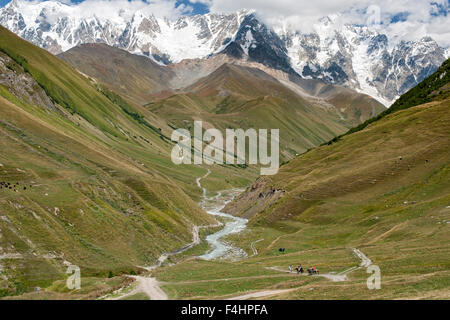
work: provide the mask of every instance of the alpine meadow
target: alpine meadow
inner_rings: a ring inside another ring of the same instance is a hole
[[[283,305],[271,305],[269,300],[450,300],[450,290],[450,6],[448,1],[386,1],[341,1],[341,10],[332,2],[282,1],[102,0],[67,1],[51,0],[10,0],[0,2],[0,300],[187,300],[182,304],[164,311],[179,317],[216,318],[241,315],[275,316]],[[259,300],[240,305],[217,300]],[[216,300],[206,305],[194,300]]]

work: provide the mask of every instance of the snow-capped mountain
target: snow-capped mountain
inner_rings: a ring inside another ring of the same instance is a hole
[[[30,2],[23,0],[14,0],[0,10],[0,23],[23,38],[56,54],[83,43],[102,42],[138,54],[149,56],[160,64],[177,63],[184,59],[203,59],[215,53],[223,52],[240,59],[249,59],[286,72],[295,72],[305,78],[318,79],[330,83],[346,86],[371,96],[388,106],[400,95],[435,71],[449,54],[449,50],[441,48],[434,40],[428,37],[414,41],[393,43],[386,35],[366,26],[340,25],[334,23],[333,17],[325,17],[314,26],[314,32],[308,33],[283,28],[274,30],[265,25],[251,11],[245,10],[230,14],[210,14],[182,17],[174,21],[148,14],[142,11],[128,12],[120,9],[113,15],[100,12],[80,13],[76,5],[68,5],[56,1]]]
[[[121,10],[114,15],[102,16],[102,12],[93,12],[92,14],[80,13],[76,5],[69,5],[55,1],[35,2],[31,3],[25,0],[13,0],[0,10],[0,24],[27,40],[55,54],[61,53],[79,44],[101,42],[124,49],[130,52],[147,55],[162,63],[178,62],[184,59],[202,58],[220,49],[225,40],[234,36],[246,14],[245,11],[227,15],[217,14],[190,16],[184,16],[175,21],[146,14],[142,11],[128,12]]]
[[[414,41],[391,43],[387,36],[365,26],[358,26],[350,25],[336,26],[331,17],[325,17],[315,27],[315,33],[305,34],[283,30],[278,31],[286,45],[293,68],[305,78],[323,79],[327,82],[346,86],[370,95],[386,105],[390,105],[396,98],[423,80],[435,71],[446,58],[444,49],[439,47],[437,43],[431,38],[427,37]]]

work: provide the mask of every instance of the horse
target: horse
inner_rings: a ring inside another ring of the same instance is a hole
[[[319,274],[319,270],[311,268],[309,268],[308,271],[309,275],[318,274]]]

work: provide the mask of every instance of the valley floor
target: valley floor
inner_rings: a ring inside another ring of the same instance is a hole
[[[268,210],[260,212],[250,220],[245,229],[221,238],[228,246],[244,253],[236,259],[225,259],[220,255],[218,259],[206,260],[198,257],[211,250],[206,239],[208,235],[219,231],[223,227],[216,225],[195,229],[192,243],[160,258],[156,268],[151,268],[137,277],[124,275],[110,278],[82,278],[82,289],[71,291],[65,288],[65,281],[59,280],[40,292],[31,293],[11,298],[28,299],[93,299],[102,298],[135,299],[163,298],[174,299],[450,299],[450,174],[448,147],[448,134],[442,124],[448,123],[448,102],[438,104],[433,103],[402,111],[386,119],[386,126],[381,123],[370,126],[371,136],[355,135],[345,138],[347,142],[320,148],[299,159],[305,161],[297,168],[323,176],[325,187],[309,195],[317,198],[306,200],[293,190],[286,189],[286,195]],[[359,151],[357,158],[350,161],[334,161],[339,165],[344,162],[351,169],[330,171],[330,162],[320,163],[320,159],[328,159],[330,152],[335,158],[339,155],[333,148],[348,156],[345,147]],[[302,265],[305,270],[314,265],[321,274],[310,276],[287,272],[290,265]],[[369,289],[367,283],[373,272],[372,266],[380,267],[381,289]],[[365,153],[371,166],[356,178],[343,173],[353,173]],[[376,156],[365,146],[376,141],[374,136],[380,139]],[[293,170],[287,178],[300,179],[306,175]],[[208,187],[208,178],[203,174],[200,186]],[[329,183],[331,174],[337,174],[333,183]],[[392,127],[396,128],[395,134],[386,134]],[[213,194],[208,196],[211,201],[220,198]],[[357,187],[352,188],[351,181],[358,181]],[[345,189],[342,193],[330,192]]]
[[[93,299],[99,284],[103,282],[103,290],[110,293],[96,298],[105,299],[233,299],[239,300],[254,299],[450,299],[450,268],[448,258],[450,254],[448,246],[442,243],[418,241],[382,241],[402,226],[395,225],[384,233],[363,244],[357,242],[344,227],[327,228],[291,221],[281,222],[272,228],[252,226],[241,232],[226,236],[226,243],[244,250],[249,256],[236,261],[225,259],[204,260],[197,257],[211,249],[205,241],[207,235],[222,228],[216,225],[208,229],[193,228],[193,242],[174,252],[162,255],[155,266],[148,268],[147,274],[115,277],[111,279],[87,279],[89,285],[83,287],[82,292],[69,292],[57,284],[38,293],[30,293],[16,298],[37,299],[45,297]],[[448,228],[450,208],[442,203],[442,210],[424,215],[416,223],[432,223],[440,228]],[[368,276],[367,267],[373,264],[379,266],[381,271],[381,289],[369,290],[366,284]],[[288,265],[302,265],[305,270],[304,274],[289,272]],[[307,268],[312,266],[320,270],[320,275],[307,276]],[[104,281],[116,281],[116,285],[106,289]],[[388,219],[388,215],[380,215],[378,219]],[[284,253],[278,252],[281,247],[286,248]],[[325,237],[331,241],[324,242]]]
[[[361,242],[361,231],[356,230],[357,225],[326,227],[298,222],[282,222],[270,228],[252,226],[239,233],[228,236],[225,240],[234,246],[240,246],[249,256],[234,262],[226,259],[207,260],[199,259],[198,247],[189,248],[181,257],[176,255],[171,256],[168,263],[152,271],[152,278],[138,278],[138,288],[119,298],[133,297],[140,290],[153,299],[234,299],[238,300],[255,299],[450,299],[450,250],[445,242],[438,242],[433,237],[447,237],[442,233],[448,228],[450,207],[446,205],[449,196],[445,196],[436,203],[440,210],[434,209],[428,212],[422,208],[408,208],[423,212],[408,222],[396,223],[369,240]],[[406,237],[401,238],[398,233],[408,223],[434,229],[426,237],[428,241],[419,240],[419,235],[416,240]],[[381,289],[368,289],[367,282],[373,271],[370,266],[380,267]],[[384,220],[388,225],[390,219],[399,215],[388,211],[369,218],[372,220]],[[302,265],[305,270],[304,275],[289,271],[289,265]],[[321,271],[318,275],[309,276],[306,270],[313,265]],[[279,252],[278,248],[286,248],[284,253]],[[150,283],[151,290],[146,289],[146,283]],[[200,243],[204,243],[205,235]]]

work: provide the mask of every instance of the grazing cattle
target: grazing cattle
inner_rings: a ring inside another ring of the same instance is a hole
[[[284,253],[285,252],[285,248],[279,248],[279,252]]]

